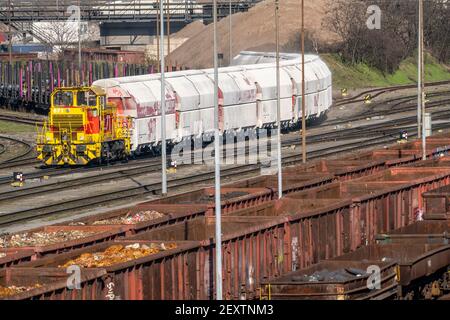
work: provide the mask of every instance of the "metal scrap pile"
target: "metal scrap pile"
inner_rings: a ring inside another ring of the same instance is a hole
[[[173,243],[165,245],[164,243],[160,244],[153,244],[148,245],[136,243],[128,246],[116,245],[111,246],[102,252],[88,253],[84,253],[77,258],[69,261],[63,265],[58,267],[66,268],[72,265],[75,265],[86,268],[104,267],[126,262],[161,252],[161,251],[173,249],[177,247],[177,245]]]
[[[44,246],[53,244],[63,242],[74,240],[86,237],[93,235],[96,232],[92,232],[77,230],[73,230],[67,231],[59,230],[61,231],[50,232],[40,231],[42,232],[24,233],[15,234],[13,235],[0,237],[0,248],[15,247],[38,246]]]
[[[108,219],[99,220],[94,222],[93,225],[98,225],[121,224],[136,224],[142,222],[149,221],[160,218],[165,216],[164,214],[153,210],[148,211],[140,211],[133,214],[129,213],[126,215],[114,218]]]
[[[366,271],[358,269],[352,268],[347,268],[331,271],[329,271],[326,269],[320,271],[316,271],[310,275],[306,275],[296,276],[292,277],[292,281],[299,282],[315,282],[328,281],[341,282],[349,280],[358,277],[366,276],[367,275]]]
[[[5,297],[14,295],[19,293],[24,292],[37,288],[41,287],[41,285],[39,284],[35,284],[34,286],[30,286],[24,287],[26,286],[22,286],[16,287],[18,286],[12,286],[4,287],[0,285],[0,297]]]

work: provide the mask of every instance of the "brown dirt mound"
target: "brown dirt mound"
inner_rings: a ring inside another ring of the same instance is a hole
[[[206,27],[203,23],[202,21],[198,20],[189,24],[179,31],[174,34],[173,33],[173,37],[180,38],[190,38],[203,31]]]
[[[232,52],[233,56],[244,50],[252,50],[265,51],[274,50],[275,44],[274,0],[267,0],[258,4],[247,12],[232,14]],[[177,35],[192,36],[171,54],[171,59],[179,64],[192,68],[204,68],[212,66],[213,34],[213,24],[202,27],[196,22],[179,31]],[[323,27],[322,22],[325,15],[328,0],[305,0],[305,29],[314,39],[320,42],[328,43],[337,39],[336,35]],[[280,0],[280,45],[282,46],[289,42],[299,32],[301,24],[299,0]],[[228,65],[229,57],[229,16],[218,22],[218,52],[224,54],[224,63]]]

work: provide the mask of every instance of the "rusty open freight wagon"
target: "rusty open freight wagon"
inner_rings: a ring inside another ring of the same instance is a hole
[[[422,159],[422,146],[421,141],[416,140],[403,144],[395,144],[383,149],[369,151],[357,152],[357,153],[346,157],[346,159],[355,160],[360,160],[377,161],[381,160],[385,161],[387,167],[392,167],[411,164],[418,162]],[[450,137],[443,135],[441,136],[427,137],[426,147],[427,145],[426,154],[426,158],[432,158],[447,155],[450,149]]]
[[[41,258],[45,256],[68,251],[98,243],[115,239],[126,235],[126,230],[120,226],[78,226],[56,225],[54,226],[47,226],[13,234],[1,236],[1,242],[4,249],[17,252],[17,253],[29,255],[31,260]],[[35,242],[33,235],[37,235],[37,242]],[[77,234],[71,238],[72,232]],[[41,242],[43,238],[45,242]]]
[[[221,188],[221,202],[222,212],[225,214],[234,210],[249,207],[272,199],[274,196],[273,190],[269,188]],[[197,204],[197,205],[202,204],[208,206],[207,215],[214,215],[215,206],[214,199],[215,189],[211,187],[185,193],[143,203],[142,204],[190,204],[188,205]]]
[[[68,283],[69,275],[65,269],[51,268],[7,268],[0,270],[0,300],[93,300],[105,294],[104,279],[102,278],[107,272],[101,269],[95,270],[82,270],[78,284],[79,288],[69,288]]]
[[[327,173],[313,173],[310,172],[306,173],[300,173],[296,174],[288,173],[283,173],[283,192],[286,193],[299,191],[327,184],[335,181],[336,179],[334,176]],[[278,191],[278,179],[277,175],[264,175],[239,181],[225,185],[225,188],[270,188],[274,193],[276,195]]]
[[[0,269],[3,268],[12,266],[25,262],[30,261],[34,255],[34,251],[32,250],[18,250],[13,248],[11,249],[0,249]]]
[[[403,150],[401,149],[397,150],[384,149],[380,150],[375,150],[361,153],[348,157],[349,160],[374,161],[383,161],[386,168],[398,166],[409,165],[413,164],[421,160],[422,156],[420,154],[419,150]]]
[[[423,195],[425,202],[425,216],[429,219],[446,219],[444,220],[450,219],[450,186],[447,185],[427,192],[426,191]]]
[[[363,247],[351,253],[332,259],[323,261],[310,267],[290,273],[272,281],[262,283],[262,296],[271,299],[322,299],[326,300],[369,299],[384,299],[403,298],[404,291],[410,289],[414,282],[424,277],[446,269],[450,256],[450,245],[412,244],[377,244]]]
[[[151,204],[151,202],[145,202],[147,203],[137,205],[131,208],[117,210],[93,215],[73,220],[71,224],[76,225],[84,225],[88,226],[95,225],[99,225],[116,227],[119,226],[125,229],[127,235],[135,234],[168,225],[199,217],[206,216],[208,209],[208,205],[198,205],[194,204],[190,205],[164,204]],[[127,217],[133,218],[136,214],[138,216],[143,212],[155,212],[155,218],[141,221],[139,219],[133,220],[134,219],[126,220]]]
[[[320,205],[321,200],[314,201],[306,200],[283,199],[263,209],[268,203],[237,211],[239,216],[224,216],[222,247],[223,259],[223,285],[225,299],[251,299],[259,297],[260,281],[275,278],[293,270],[306,267],[323,259],[332,258],[352,250],[350,244],[354,231],[349,226],[349,211],[352,201],[344,201],[332,205],[326,200]],[[122,265],[108,267],[108,274],[114,276],[115,286],[119,291],[114,293],[124,299],[214,299],[214,278],[215,244],[212,238],[214,233],[214,217],[204,217],[144,232],[127,238],[127,244],[143,241],[175,241],[188,240],[187,245],[181,245],[174,251],[170,250],[154,256]],[[23,264],[36,267],[53,267],[83,253],[94,252],[109,245],[102,244]]]
[[[37,271],[49,268],[58,268],[65,271],[64,265],[70,261],[88,255],[99,255],[106,250],[114,246],[158,246],[175,245],[175,247],[127,261],[121,261],[100,267],[94,267],[82,268],[82,270],[93,271],[102,271],[106,273],[98,280],[102,283],[101,287],[109,289],[97,292],[93,299],[98,300],[119,299],[123,300],[166,299],[171,300],[182,299],[193,300],[200,291],[209,289],[208,283],[200,283],[199,254],[199,243],[186,241],[149,241],[127,240],[116,240],[99,244],[27,263],[16,269],[27,269],[32,268]]]
[[[426,151],[431,152],[444,152],[450,150],[450,138],[448,134],[440,136],[431,136],[426,138]],[[421,139],[417,139],[404,144],[399,144],[390,146],[389,149],[402,150],[418,150],[421,154],[422,150],[422,143]]]
[[[154,239],[163,238],[165,243],[178,243],[178,248],[125,263],[106,267],[108,274],[114,282],[116,290],[114,294],[122,299],[214,299],[214,271],[215,242],[211,238],[214,232],[213,217],[205,217],[141,233],[123,240],[96,245],[41,259],[24,264],[23,267],[55,267],[86,253],[93,253],[105,249],[114,243],[123,244],[162,242]],[[223,249],[224,285],[225,299],[256,298],[259,281],[264,278],[272,278],[290,270],[285,257],[289,252],[289,243],[284,237],[284,227],[287,220],[283,217],[224,217],[222,245]]]
[[[419,243],[442,244],[450,244],[450,220],[426,220],[422,221],[419,221],[404,227],[392,231],[387,234],[380,234],[376,236],[377,243]]]
[[[433,244],[417,242],[413,241],[405,243],[379,244],[363,247],[351,254],[338,257],[332,260],[346,260],[350,255],[356,259],[361,260],[366,259],[370,261],[376,259],[385,261],[389,259],[395,260],[397,264],[396,275],[397,286],[396,295],[396,299],[412,299],[412,292],[417,297],[424,299],[429,299],[434,297],[427,292],[433,284],[439,282],[443,279],[449,279],[448,274],[450,259],[450,245],[446,244]],[[443,295],[444,290],[439,290],[440,292],[434,296]],[[450,290],[448,286],[445,290]]]
[[[302,174],[303,171],[307,173],[311,172],[322,173],[327,173],[336,177],[340,181],[350,180],[356,178],[373,174],[374,173],[386,169],[384,161],[352,160],[335,160],[319,159],[321,160],[314,161],[312,165],[303,165],[287,167],[283,170],[287,174]]]
[[[346,261],[326,260],[310,267],[290,273],[272,281],[262,283],[260,299],[277,300],[344,300],[367,299],[379,299],[387,295],[391,296],[395,293],[395,289],[397,285],[395,279],[396,263],[391,261],[390,262],[378,261],[364,261],[350,260]],[[371,290],[368,285],[371,274],[367,271],[375,262],[379,268],[381,278],[379,290]]]

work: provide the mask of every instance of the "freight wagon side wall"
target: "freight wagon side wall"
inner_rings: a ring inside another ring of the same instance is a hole
[[[10,267],[23,263],[30,261],[34,255],[34,251],[32,250],[26,250],[4,249],[0,249],[0,254],[5,254],[4,256],[0,258],[0,269],[7,268],[5,267]]]
[[[299,199],[306,199],[314,197],[314,191],[321,195],[320,199],[337,199],[336,195],[340,190],[339,197],[346,197],[353,200],[353,204],[350,209],[350,215],[348,219],[341,223],[342,228],[349,230],[343,234],[347,237],[349,247],[353,250],[362,245],[365,245],[374,241],[376,234],[383,233],[405,226],[412,223],[417,219],[416,215],[419,210],[423,210],[423,200],[422,193],[450,183],[448,174],[422,179],[416,183],[388,182],[352,182],[328,185],[324,187],[291,194],[287,197]],[[368,191],[370,195],[365,195]]]
[[[266,217],[254,217],[259,223],[247,224],[244,228],[224,223],[225,228],[222,246],[224,280],[223,284],[224,294],[227,299],[252,299],[258,297],[259,291],[259,285],[261,281],[274,278],[292,270],[317,262],[321,259],[330,258],[348,251],[345,240],[340,234],[344,229],[339,227],[341,219],[349,219],[349,203],[341,207],[335,208],[330,210],[324,209],[319,213],[314,213],[289,217],[281,217],[262,223]],[[197,298],[204,299],[213,299],[214,285],[212,279],[214,278],[215,246],[213,240],[204,240],[197,250],[196,265],[198,283],[201,284],[201,289],[197,294]],[[186,224],[181,224],[177,226],[168,228],[164,231],[143,233],[133,237],[134,240],[145,240],[157,237],[167,239],[184,233]],[[184,273],[177,269],[174,273],[179,274]],[[188,232],[192,232],[192,228],[187,227]],[[249,212],[255,208],[248,208]],[[202,223],[196,223],[197,227]]]
[[[146,240],[182,241],[197,241],[213,239],[215,234],[215,217],[203,217],[189,220],[169,226],[163,227],[138,234],[127,239]],[[273,219],[270,217],[259,216],[255,217],[246,217],[224,216],[222,219],[222,232],[225,234],[233,233],[237,230],[244,230],[265,221]]]
[[[253,206],[272,199],[274,195],[273,189],[268,188],[221,188],[222,198],[222,208],[224,215],[235,210]],[[214,204],[213,200],[214,192],[214,188],[206,188],[177,195],[162,199],[154,200],[142,203],[145,204],[176,204],[180,205],[193,204],[204,204],[207,208],[206,215],[214,215]]]
[[[201,293],[212,279],[207,279],[203,282],[199,282],[199,258],[202,251],[199,247],[193,250],[186,250],[160,258],[151,260],[147,262],[134,264],[124,268],[115,268],[108,272],[108,276],[105,281],[105,286],[111,289],[110,295],[118,299],[133,300],[189,300],[207,298],[199,294]]]
[[[39,287],[10,296],[2,296],[0,299],[23,300],[92,300],[101,299],[105,293],[104,280],[103,276],[107,273],[103,270],[83,270],[80,274],[79,289],[70,289],[67,284],[71,274],[62,269],[54,268],[13,268],[0,270],[0,286],[11,287],[9,286],[22,287],[33,287],[39,284]]]
[[[389,231],[409,224],[415,221],[414,212],[414,207],[420,197],[422,191],[434,188],[438,185],[445,185],[450,183],[448,175],[434,177],[411,186],[405,186],[399,190],[388,192],[369,201],[362,199],[351,204],[330,210],[323,209],[310,214],[300,214],[287,217],[288,222],[265,226],[261,226],[258,232],[253,234],[248,234],[243,237],[236,236],[233,241],[224,240],[223,251],[231,255],[227,269],[224,264],[224,275],[230,274],[230,279],[225,278],[224,286],[227,290],[228,297],[235,298],[243,297],[250,298],[258,296],[259,283],[264,279],[269,279],[284,273],[306,267],[321,260],[335,257],[354,250],[360,247],[374,242],[376,234]],[[263,251],[272,256],[272,262],[266,267],[256,264],[261,254],[258,250],[261,246]],[[254,247],[258,241],[249,239],[260,239],[259,247]],[[265,272],[257,273],[258,268],[262,268]]]

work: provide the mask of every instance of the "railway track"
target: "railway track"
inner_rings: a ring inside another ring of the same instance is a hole
[[[338,118],[333,121],[329,121],[323,125],[325,126],[339,125],[350,122],[364,119],[369,117],[394,114],[398,112],[397,108],[409,100],[415,99],[416,95],[410,95],[410,96],[395,98],[375,104],[371,105],[370,109],[349,119],[350,118]],[[377,93],[371,97],[376,97],[384,93],[413,88],[415,88],[415,85],[405,85],[401,86],[397,86],[371,89],[363,92],[353,97],[342,99],[337,101],[336,106],[340,106],[349,103],[364,101],[364,99],[358,101],[358,98],[369,93]],[[33,157],[24,157],[30,153],[31,153],[31,149],[29,153],[10,159],[4,162],[0,162],[0,169],[4,169],[39,164],[41,163]],[[16,115],[2,115],[0,118],[2,120],[35,125],[41,122],[38,120]],[[44,170],[47,175],[59,175],[60,169],[49,168]],[[425,85],[428,87],[450,84],[450,81],[442,81],[438,82],[428,83]],[[450,94],[450,91],[441,91],[443,92],[431,93],[427,96],[430,98]],[[387,103],[391,109],[375,111],[374,109],[379,106],[385,106]],[[401,109],[403,111],[412,110],[416,109],[415,105],[410,105]],[[0,183],[7,181],[7,177],[0,177]],[[437,101],[429,104],[426,106],[431,107],[437,104]],[[450,103],[450,98],[439,103]],[[70,169],[65,169],[63,173],[70,173]],[[29,176],[34,177],[38,177],[33,173]],[[389,104],[393,102],[397,102],[394,106]],[[98,168],[102,166],[94,166]],[[54,174],[51,172],[56,171]]]
[[[22,198],[45,193],[56,190],[60,191],[65,189],[96,184],[109,181],[130,178],[139,175],[149,174],[161,171],[160,157],[146,160],[144,164],[136,167],[129,168],[130,164],[115,164],[118,168],[123,167],[123,169],[111,172],[101,173],[85,177],[62,181],[53,182],[42,185],[0,193],[0,201],[4,201]],[[397,120],[391,120],[383,122],[355,128],[344,128],[338,131],[331,131],[308,137],[308,143],[313,144],[327,141],[351,139],[362,134],[366,136],[372,135],[377,137],[376,140],[380,137],[387,137],[387,141],[393,141],[397,140],[398,127],[407,128],[412,136],[415,134],[415,125],[411,125],[407,126],[408,123],[414,123],[416,116],[410,116]],[[26,174],[27,179],[32,179],[41,178],[46,175],[55,176],[71,173],[84,172],[87,170],[97,171],[99,167],[92,167],[88,168],[83,167],[79,168],[61,168],[57,169],[51,168],[36,172]],[[445,118],[446,120],[450,115],[450,110],[439,110],[433,113],[435,119]],[[296,137],[282,140],[283,146],[298,145],[302,142]],[[11,181],[11,177],[1,177],[0,184],[7,184]],[[294,156],[293,160],[285,159],[285,164],[292,164],[298,161]],[[349,144],[351,150],[358,147],[358,142]],[[156,192],[158,190],[152,185],[150,189]],[[316,157],[313,152],[308,157]],[[437,129],[442,126],[434,126]],[[246,152],[252,151],[247,148]]]
[[[6,169],[19,167],[27,165],[39,164],[40,162],[36,160],[36,157],[34,156],[32,157],[27,157],[22,159],[10,160],[5,161],[0,163],[0,169]],[[1,177],[0,179],[1,181]]]
[[[360,98],[370,94],[372,98],[377,97],[385,93],[402,90],[409,89],[417,88],[417,84],[411,84],[409,85],[402,85],[386,87],[369,89],[362,92],[352,97],[346,98],[337,99],[336,106],[341,106],[348,103],[365,102],[364,98],[360,99]],[[439,86],[443,85],[450,84],[450,81],[445,81],[431,82],[425,83],[425,87],[430,87]]]
[[[48,184],[0,193],[0,201],[6,201],[45,193],[57,190],[61,190],[113,180],[129,178],[134,176],[157,172],[161,170],[160,158],[153,158],[141,166],[134,168],[129,168],[130,164],[114,164],[125,167],[120,170],[72,180],[48,183]],[[358,128],[345,128],[335,132],[330,132],[308,137],[308,144],[341,139],[349,139],[362,133],[366,135],[375,135],[374,139],[367,140],[364,147],[368,147],[397,140],[397,126],[404,126],[410,121],[415,121],[415,115],[399,120],[393,120],[380,124],[375,124]],[[29,212],[34,212],[30,217],[38,217],[42,215],[52,215],[71,210],[81,209],[77,205],[62,210],[61,208],[67,206],[63,203],[54,204],[49,207],[44,207],[12,213],[16,218],[22,212],[27,216],[23,219],[30,219]],[[55,176],[69,173],[84,172],[88,170],[98,171],[98,167],[86,168],[51,168],[38,172],[26,174],[27,178],[41,178],[46,175]],[[325,149],[320,152],[315,151],[309,152],[308,158],[316,158],[334,154],[338,152],[352,151],[362,146],[360,142],[352,142],[343,147]],[[131,195],[127,191],[124,198],[142,195],[149,193],[156,194],[160,191],[159,183],[141,186],[133,190]],[[111,200],[123,199],[120,194],[125,191],[117,191],[112,198],[107,195],[94,196],[89,199],[98,199],[92,203],[88,201],[82,208],[94,205],[101,205]],[[173,188],[180,187],[193,183],[211,180],[206,173],[202,179],[197,180],[193,178],[191,182],[187,178],[171,181],[169,185]],[[283,158],[283,163],[291,165],[299,162],[298,156],[288,156]],[[298,145],[302,142],[298,138],[282,140],[284,145]],[[256,167],[239,167],[240,172],[246,172],[250,173],[261,168],[258,164]],[[224,178],[235,176],[234,169],[224,169]],[[433,116],[449,117],[448,111],[437,111]],[[1,177],[0,184],[10,183],[10,177]],[[9,220],[10,213],[5,223],[9,224],[18,221],[23,221],[22,218]],[[415,125],[407,126],[411,137],[415,131]],[[14,164],[15,160],[9,160],[5,165]],[[437,102],[429,107],[438,106],[441,102]],[[85,202],[84,199],[78,199],[74,202]],[[2,222],[5,217],[0,216],[0,226]],[[445,127],[440,125],[433,128]],[[387,126],[393,127],[386,130]],[[56,213],[52,208],[57,208]]]
[[[0,115],[0,120],[9,121],[17,123],[31,125],[35,126],[36,125],[42,125],[43,123],[43,121],[37,119],[33,119],[29,117],[20,116],[16,115]]]
[[[361,133],[365,135],[377,133],[385,133],[389,134],[398,133],[398,127],[405,128],[406,124],[413,122],[417,119],[416,115],[411,116],[406,116],[400,119],[387,120],[381,123],[377,123],[358,127],[354,127],[342,128],[337,131],[331,131],[322,133],[318,136],[307,136],[308,143],[313,142],[329,141],[331,139],[341,139],[353,135]],[[428,110],[433,114],[434,120],[443,119],[447,116],[450,110],[443,110],[436,109],[432,110]],[[289,144],[300,145],[301,141],[297,138],[284,141],[285,144]],[[440,101],[429,105],[429,109],[441,107],[442,103]],[[388,127],[389,124],[394,128],[386,130],[379,130]],[[414,128],[417,126],[412,124],[409,128]],[[362,117],[357,120],[363,120],[367,117]],[[444,102],[450,104],[450,99]],[[398,111],[390,113],[395,115]],[[343,123],[348,123],[350,120]]]
[[[121,190],[105,192],[74,200],[62,201],[47,205],[9,213],[4,213],[0,215],[0,226],[4,227],[14,223],[32,220],[44,217],[56,217],[64,213],[75,212],[82,209],[98,207],[103,205],[125,200],[130,201],[149,194],[154,195],[161,193],[161,182],[156,182],[137,186]],[[361,141],[353,141],[337,146],[332,146],[309,152],[307,158],[312,159],[334,155],[345,152],[349,152],[361,149],[395,142],[398,138],[387,135],[380,135]],[[214,180],[214,170],[185,177],[176,178],[168,180],[168,187],[174,189]],[[260,172],[262,168],[262,164],[248,164],[236,166],[231,168],[222,169],[221,174],[222,179],[232,178],[238,176]],[[289,155],[282,158],[283,165],[289,165],[296,164],[302,161],[301,155]],[[10,200],[15,197],[11,194],[2,194],[0,200]],[[443,124],[435,126],[437,128],[450,127],[450,124]],[[50,190],[40,191],[35,189],[34,194],[42,192],[47,192]],[[69,187],[70,181],[66,187]]]
[[[344,124],[354,121],[362,120],[370,117],[384,115],[384,116],[398,113],[397,107],[402,105],[407,100],[415,99],[417,96],[406,96],[408,97],[403,97],[391,99],[385,102],[381,102],[380,105],[390,104],[390,103],[395,101],[396,105],[391,105],[389,110],[374,111],[375,106],[371,106],[371,111],[367,111],[357,115],[355,117],[343,119],[338,118],[336,121],[329,121],[323,125],[323,127]],[[24,159],[10,159],[6,162],[0,164],[0,169],[10,168],[36,164],[41,164],[33,157],[24,158],[20,156]],[[71,173],[71,171],[78,172],[78,169],[73,169],[45,168],[42,175],[34,173],[27,173],[26,175],[32,178],[39,178],[45,175],[56,176],[62,174]],[[428,103],[427,107],[431,108],[435,106],[439,106],[445,103],[450,104],[450,99],[447,99],[439,101],[435,101]],[[402,111],[411,111],[416,109],[415,103],[402,108]],[[428,96],[433,97],[450,94],[449,90],[444,92],[433,93]],[[0,177],[0,182],[9,182],[8,177]],[[299,142],[287,142],[293,144],[299,144]],[[102,166],[93,165],[94,169]],[[136,161],[130,161],[133,163]]]
[[[337,117],[336,120],[326,122],[326,125],[337,125],[341,124],[365,119],[369,117],[378,116],[385,116],[395,114],[400,112],[413,111],[417,110],[417,103],[415,102],[409,103],[405,106],[406,103],[411,100],[417,99],[417,95],[413,95],[409,96],[390,99],[386,101],[380,102],[376,104],[369,105],[368,109],[356,115],[350,119]],[[438,106],[446,104],[450,104],[450,98],[447,98],[436,101],[431,101],[426,104],[426,109],[434,106]],[[450,91],[444,91],[440,92],[429,94],[428,98],[432,98],[444,96],[450,96]],[[376,110],[377,107],[385,108],[381,110]],[[390,103],[395,102],[395,105]]]
[[[24,151],[22,151],[18,154],[1,162],[0,163],[0,169],[7,167],[22,158],[32,153],[33,151],[33,146],[29,143],[19,139],[1,135],[0,138],[2,140],[6,140],[11,143],[16,144],[24,148]]]
[[[117,163],[111,168],[124,168],[116,171],[96,174],[90,176],[63,181],[49,183],[42,185],[0,193],[0,201],[14,199],[31,195],[39,194],[50,191],[53,189],[61,190],[79,186],[84,186],[116,179],[121,179],[130,178],[139,175],[150,174],[161,170],[160,156],[143,161],[141,166],[139,162],[129,163]],[[401,120],[393,120],[355,128],[344,128],[338,131],[332,131],[308,137],[308,144],[313,144],[335,140],[347,140],[359,135],[362,131],[365,135],[374,134],[389,135],[394,137],[398,130],[397,126],[401,126],[409,130],[414,129],[413,125],[407,127],[406,124],[415,120],[415,116],[402,118]],[[51,168],[36,172],[26,173],[25,175],[27,179],[40,179],[46,176],[57,176],[76,173],[80,173],[88,171],[98,171],[99,167],[64,168],[57,169]],[[301,145],[301,141],[296,137],[292,138],[282,139],[283,146]],[[0,185],[5,185],[11,183],[11,177],[8,176],[4,177],[0,177]],[[446,111],[436,111],[434,114],[444,118],[449,115],[450,110]],[[189,154],[190,160],[195,159],[195,154]],[[246,149],[247,154],[251,151],[257,151],[252,149]],[[137,164],[137,167],[129,167],[133,164]],[[388,130],[386,126],[394,126]],[[186,155],[185,161],[189,158]]]

